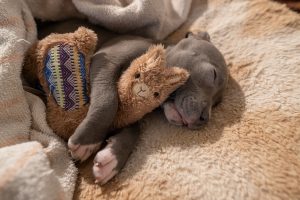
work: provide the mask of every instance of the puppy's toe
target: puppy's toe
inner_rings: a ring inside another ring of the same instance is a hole
[[[102,185],[104,184],[112,178],[118,173],[118,170],[116,168],[118,164],[118,162],[116,156],[112,153],[111,148],[106,148],[98,152],[94,160],[93,172],[95,179],[95,183],[99,183]]]
[[[97,151],[100,147],[100,143],[94,144],[84,145],[71,143],[73,142],[70,139],[68,142],[68,145],[72,158],[76,160],[80,160],[81,162],[86,160],[90,155]]]

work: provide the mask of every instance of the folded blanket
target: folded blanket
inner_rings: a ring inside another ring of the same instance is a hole
[[[56,178],[53,170],[51,170],[49,161],[43,149],[42,145],[37,142],[28,142],[23,144],[15,145],[11,146],[0,149],[1,158],[0,163],[2,167],[0,169],[1,178],[0,182],[1,190],[1,199],[59,199],[64,196],[64,194],[57,179]],[[40,176],[36,176],[37,173]]]
[[[129,32],[133,32],[137,34],[157,39],[162,39],[178,28],[186,19],[190,10],[191,0],[119,0],[110,1],[104,0],[73,0],[73,2],[79,11],[85,14],[93,22],[114,31],[122,33]]]
[[[49,20],[53,21],[75,17],[86,17],[93,23],[98,24],[116,32],[123,33],[132,33],[157,39],[163,39],[178,28],[187,18],[190,8],[192,0],[111,0],[113,1],[102,0],[26,0],[32,12],[34,17],[43,20]]]

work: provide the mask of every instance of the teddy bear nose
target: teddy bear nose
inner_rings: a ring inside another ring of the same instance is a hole
[[[150,91],[148,85],[147,85],[144,83],[136,83],[133,87],[133,94],[134,94],[140,97],[144,97],[144,98],[149,96],[150,92],[148,91]]]

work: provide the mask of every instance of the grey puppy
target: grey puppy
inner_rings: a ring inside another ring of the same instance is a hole
[[[189,33],[187,37],[174,46],[168,47],[167,52],[167,62],[169,66],[179,66],[183,67],[189,71],[191,76],[187,83],[178,89],[162,106],[166,117],[172,124],[181,125],[185,125],[191,129],[195,129],[199,128],[209,120],[211,110],[212,106],[220,102],[227,82],[228,73],[225,61],[222,55],[214,45],[210,42],[209,35],[204,31],[199,33]],[[138,124],[132,126],[124,129],[113,136],[109,138],[107,146],[98,152],[94,160],[93,172],[97,182],[104,184],[119,172],[126,162],[136,143],[139,131]],[[82,130],[82,138],[89,137],[89,132],[85,132],[86,128],[85,125]],[[102,117],[98,118],[97,123],[107,117],[107,112],[101,112]],[[115,46],[122,49],[124,44],[117,43]],[[95,134],[98,134],[97,139],[93,138],[95,142],[100,137],[96,127]],[[76,141],[85,144],[83,138]],[[86,145],[80,146],[84,152]],[[86,120],[92,120],[88,114]],[[100,102],[105,102],[102,96]],[[108,100],[112,101],[111,96]],[[116,49],[111,52],[116,52]],[[114,85],[114,82],[109,83]],[[120,57],[126,56],[124,54]]]
[[[179,43],[174,46],[168,47],[167,52],[167,60],[168,66],[173,66],[175,65],[180,66],[186,69],[190,72],[190,78],[182,87],[175,91],[167,101],[163,105],[165,115],[169,122],[176,125],[184,125],[191,129],[196,129],[207,123],[210,117],[211,109],[212,107],[221,101],[228,77],[228,73],[226,64],[224,58],[220,52],[210,41],[210,36],[205,32],[200,32],[198,33],[188,33],[185,39],[182,39]]]
[[[91,68],[91,98],[90,107],[87,116],[82,122],[68,141],[68,145],[72,155],[76,159],[83,161],[100,148],[100,144],[107,140],[106,146],[98,152],[94,159],[93,172],[97,182],[104,184],[119,172],[125,164],[136,143],[139,133],[139,127],[138,123],[132,125],[124,129],[116,130],[110,134],[110,126],[114,118],[118,104],[116,83],[122,71],[124,71],[131,61],[145,52],[154,41],[136,36],[122,36],[111,40],[103,45],[93,58]],[[227,68],[223,56],[214,45],[210,42],[209,35],[203,31],[198,33],[188,33],[186,38],[181,40],[178,44],[168,47],[167,52],[167,62],[169,66],[180,66],[188,70],[191,75],[187,83],[174,92],[171,96],[162,106],[166,117],[170,123],[178,125],[185,125],[191,129],[196,129],[200,127],[209,120],[211,110],[212,106],[221,101],[227,81]],[[69,30],[60,31],[60,34]],[[101,34],[95,30],[100,37],[101,39]],[[71,31],[75,30],[74,26]]]
[[[151,40],[135,36],[121,36],[113,39],[103,45],[100,50],[96,52],[92,58],[90,72],[90,83],[91,89],[90,100],[90,106],[87,115],[83,121],[82,121],[68,141],[68,145],[71,151],[73,157],[82,161],[86,159],[95,151],[99,148],[101,143],[106,139],[111,126],[117,112],[118,104],[117,82],[122,72],[129,66],[131,61],[144,53],[149,48],[152,43]]]

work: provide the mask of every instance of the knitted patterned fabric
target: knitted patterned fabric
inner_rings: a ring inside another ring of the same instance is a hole
[[[81,108],[83,106],[88,103],[89,99],[87,92],[87,84],[86,77],[85,60],[84,55],[78,51],[76,47],[65,44],[59,44],[50,48],[46,56],[45,63],[44,74],[46,78],[50,91],[57,104],[62,108],[67,111]]]

